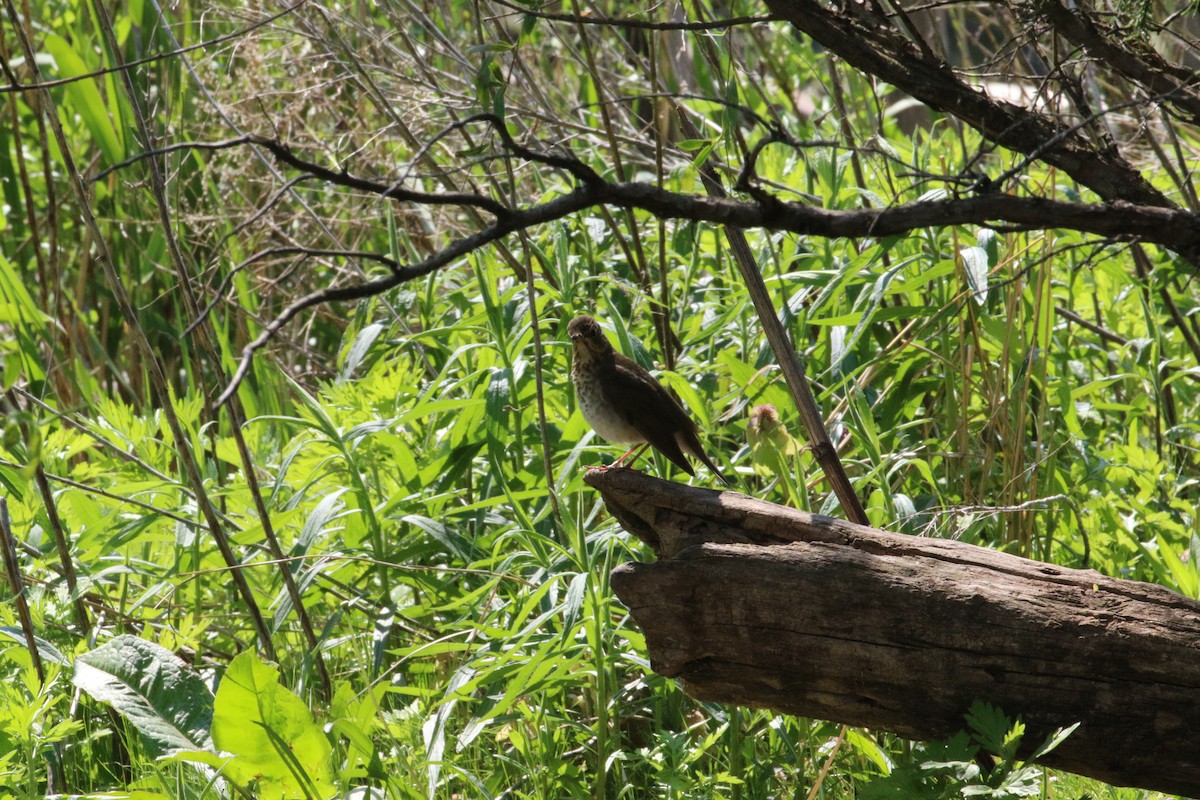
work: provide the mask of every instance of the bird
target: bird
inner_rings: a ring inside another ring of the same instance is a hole
[[[571,374],[582,416],[598,435],[609,442],[634,445],[612,467],[619,466],[633,451],[652,446],[690,476],[696,472],[684,453],[697,458],[725,483],[730,483],[704,452],[698,437],[698,427],[681,405],[651,373],[631,359],[615,350],[596,319],[586,314],[571,319],[567,329],[573,350]]]

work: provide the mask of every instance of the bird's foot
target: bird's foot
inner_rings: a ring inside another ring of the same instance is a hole
[[[593,465],[586,466],[585,469],[590,473],[596,472],[603,473],[614,471],[637,471],[632,469],[632,465],[615,462],[611,464]]]

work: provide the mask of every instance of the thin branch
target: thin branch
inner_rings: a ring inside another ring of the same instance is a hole
[[[181,151],[217,151],[230,149],[254,142],[254,136],[248,134],[223,140],[209,142],[201,141],[179,142],[139,152],[96,173],[89,181],[93,184],[101,181],[111,173],[125,168],[146,159]]]
[[[721,30],[755,23],[777,21],[779,17],[772,15],[744,16],[709,22],[655,22],[640,20],[589,16],[538,11],[508,0],[492,0],[498,5],[509,8],[523,15],[554,21],[629,29],[660,31],[698,31]]]
[[[886,208],[836,210],[783,201],[759,189],[751,201],[685,195],[645,183],[606,183],[596,177],[571,193],[525,209],[510,209],[487,228],[453,242],[428,259],[405,266],[390,264],[390,259],[376,258],[394,269],[390,275],[355,285],[320,289],[294,301],[243,349],[242,360],[217,403],[226,402],[247,374],[252,357],[288,322],[306,309],[326,303],[360,299],[381,294],[403,283],[428,274],[511,233],[562,218],[595,205],[646,211],[660,218],[709,222],[739,228],[759,228],[825,237],[878,237],[902,234],[925,227],[1005,222],[1031,229],[1067,228],[1120,239],[1136,238],[1174,249],[1194,264],[1200,262],[1200,215],[1182,210],[1120,202],[1102,205],[1086,204],[999,194],[904,204]],[[521,147],[522,153],[536,155],[546,163],[545,156]],[[381,184],[372,184],[382,194],[389,190]],[[344,180],[343,173],[331,173]]]
[[[767,7],[854,67],[881,79],[927,104],[931,109],[953,115],[994,143],[1020,153],[1040,152],[1041,160],[1059,169],[1109,202],[1119,200],[1168,208],[1174,205],[1120,154],[1095,149],[1077,131],[1061,137],[1063,126],[1039,114],[1010,103],[993,99],[969,84],[944,61],[925,58],[914,45],[892,28],[867,24],[850,14],[839,13],[814,0],[766,0]],[[1054,147],[1043,146],[1052,139]]]
[[[246,144],[252,144],[268,150],[278,161],[329,183],[388,198],[427,205],[446,205],[469,206],[483,209],[497,216],[504,216],[509,211],[503,204],[482,195],[462,192],[434,193],[418,192],[404,189],[397,185],[354,176],[343,170],[335,170],[303,159],[293,153],[289,145],[276,139],[253,134],[215,142],[178,143],[143,151],[99,173],[97,180],[113,170],[126,167],[147,158],[183,149],[193,149],[213,151],[230,149]]]
[[[176,151],[190,149],[216,151],[252,144],[268,150],[279,161],[328,183],[392,199],[424,205],[452,205],[480,208],[502,219],[512,211],[495,199],[479,194],[467,192],[428,193],[403,189],[398,182],[386,183],[352,175],[344,169],[335,170],[297,156],[288,144],[274,138],[249,134],[220,141],[177,143],[141,152],[99,173],[94,180],[99,180],[111,171],[129,166],[144,159]],[[534,150],[515,142],[501,118],[489,113],[474,115],[454,123],[435,135],[435,140],[454,130],[476,122],[487,122],[510,153],[526,160],[564,170],[584,184],[600,183],[604,179],[589,166],[570,155],[556,155]]]
[[[295,246],[274,247],[255,253],[230,269],[214,292],[214,299],[206,305],[184,331],[181,338],[186,338],[207,319],[231,284],[234,277],[250,265],[271,257],[281,255],[300,255],[305,259],[312,257],[325,257],[356,258],[373,261],[383,264],[394,272],[401,269],[401,265],[392,258],[368,251],[352,251],[333,249],[317,249]]]
[[[1128,345],[1128,340],[1106,328],[1085,318],[1068,308],[1055,304],[1055,310],[1058,315],[1096,334],[1102,339],[1120,346]]]

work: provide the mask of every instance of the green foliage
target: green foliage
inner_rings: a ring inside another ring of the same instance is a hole
[[[89,75],[115,63],[90,4],[57,0],[36,5],[44,78],[88,77],[51,89],[75,161],[91,176],[89,205],[174,396],[156,399],[111,284],[103,279],[57,144],[39,122],[32,94],[6,94],[13,123],[0,126],[0,388],[6,390],[0,468],[47,679],[40,683],[10,603],[0,602],[0,797],[60,793],[203,798],[227,794],[232,784],[265,797],[745,798],[803,795],[818,782],[821,797],[1049,794],[1041,772],[1015,757],[1024,729],[977,705],[959,737],[920,746],[826,722],[698,703],[651,670],[641,635],[607,585],[613,566],[648,554],[618,526],[580,476],[618,452],[595,439],[573,406],[564,325],[577,312],[597,313],[623,351],[658,370],[700,421],[710,452],[747,493],[831,514],[838,510],[799,435],[800,426],[718,228],[599,208],[529,230],[379,297],[335,305],[294,319],[259,356],[240,394],[245,424],[209,407],[249,339],[298,296],[378,269],[347,256],[288,260],[285,243],[364,250],[410,264],[476,224],[466,214],[387,203],[303,182],[285,186],[247,151],[164,153],[166,227],[144,163],[98,175],[145,144],[118,74]],[[954,538],[1200,595],[1195,359],[1196,282],[1165,252],[1139,276],[1126,249],[1071,233],[953,227],[860,242],[750,231],[751,244],[874,524],[905,532]],[[871,85],[777,25],[752,40],[710,30],[669,59],[656,39],[646,60],[706,124],[701,137],[625,155],[640,139],[609,127],[620,113],[642,113],[635,130],[669,129],[626,40],[600,28],[481,14],[477,4],[446,2],[412,15],[381,5],[303,7],[275,26],[139,66],[129,75],[163,142],[228,138],[232,128],[275,133],[315,159],[439,192],[446,173],[514,203],[544,202],[572,191],[564,175],[503,161],[485,135],[428,142],[462,109],[498,113],[521,142],[565,146],[605,175],[699,194],[696,163],[741,164],[742,143],[766,134],[752,119],[780,114],[794,138],[839,143],[848,131],[871,148],[769,146],[759,154],[758,177],[775,192],[842,209],[945,196],[920,176],[1011,167],[1012,154],[991,150],[968,164],[981,139],[940,119],[908,135]],[[115,9],[114,38],[126,63],[242,30],[242,18],[210,3],[134,3]],[[276,650],[276,665],[257,656],[252,612],[230,583],[232,568],[245,575]],[[239,563],[227,565],[197,504],[200,488],[210,495]],[[750,410],[770,402],[783,428],[748,442]],[[1080,194],[1034,165],[1024,183],[1047,196]],[[211,332],[187,331],[197,307],[212,303]],[[1057,775],[1078,796],[1117,790]],[[179,465],[185,448],[198,460],[200,487]],[[168,406],[180,418],[183,442],[163,420]],[[167,233],[178,237],[186,263],[176,263]],[[641,467],[679,479],[664,460]]]
[[[109,703],[145,737],[148,750],[157,756],[178,750],[211,747],[212,699],[202,680],[164,648],[136,637],[126,635],[117,637],[76,659],[73,683],[99,701]]]
[[[47,660],[46,682],[41,683],[27,652],[10,646],[2,651],[1,662],[8,680],[0,682],[0,792],[10,792],[3,797],[43,798],[42,784],[43,778],[39,765],[66,746],[79,741],[86,732],[84,723],[69,713],[70,691],[62,686],[64,679],[57,661]],[[18,633],[6,627],[6,633]]]
[[[271,800],[286,797],[325,798],[334,792],[330,742],[301,699],[278,683],[278,670],[262,662],[249,652],[233,658],[219,685],[213,708],[212,742],[219,752],[234,754],[221,771],[232,781],[251,788],[259,796]]]
[[[965,717],[968,728],[947,739],[917,744],[904,762],[896,765],[888,775],[867,785],[861,795],[866,800],[883,800],[887,798],[910,798],[914,800],[941,800],[951,798],[989,798],[1005,800],[1043,795],[1047,772],[1016,757],[1026,731],[1024,724],[1007,718],[1002,711],[981,701],[975,701]],[[1053,732],[1026,759],[1035,760],[1054,750],[1078,727],[1078,723]]]
[[[279,671],[247,652],[235,657],[224,672],[215,699],[198,676],[169,651],[133,636],[122,636],[76,658],[74,683],[99,701],[108,703],[143,735],[148,752],[164,761],[209,766],[231,781],[263,798],[328,798],[334,791],[330,741],[300,697],[278,683]],[[363,714],[364,703],[349,696],[343,686],[333,710],[343,716],[334,727],[348,737],[357,756],[370,751],[365,731],[371,719]]]

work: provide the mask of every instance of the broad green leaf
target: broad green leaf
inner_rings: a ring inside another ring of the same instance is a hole
[[[67,101],[66,109],[75,112],[81,118],[109,165],[115,164],[125,159],[125,149],[120,137],[109,116],[107,108],[96,86],[95,79],[88,78],[67,83],[65,89]],[[86,74],[91,71],[66,39],[51,33],[45,40],[45,46],[55,60],[58,77],[71,78]]]
[[[871,761],[885,775],[890,774],[893,768],[892,762],[885,751],[873,740],[856,728],[846,728],[846,743]]]
[[[73,683],[97,700],[110,704],[142,734],[150,750],[157,755],[165,755],[178,750],[211,749],[210,728],[213,721],[212,696],[201,678],[173,653],[158,645],[131,635],[122,635],[77,658]]]
[[[329,797],[334,791],[330,742],[301,699],[278,682],[278,670],[247,650],[234,658],[222,679],[216,695],[212,725],[213,743],[219,751],[232,753],[234,757],[224,769],[224,775],[244,786],[255,785],[257,796],[269,800],[300,797]]]

